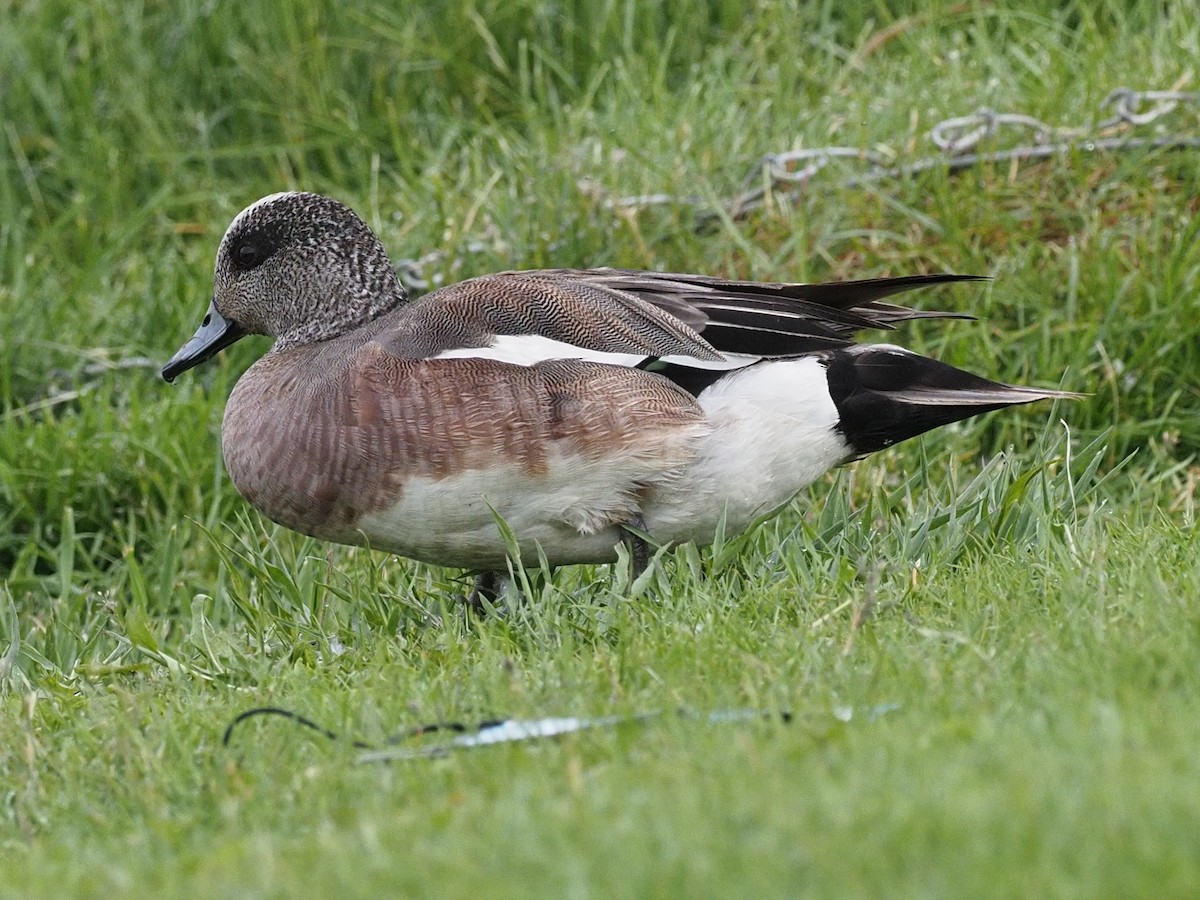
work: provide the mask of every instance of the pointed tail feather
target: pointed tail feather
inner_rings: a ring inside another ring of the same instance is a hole
[[[989,380],[952,366],[890,345],[862,345],[832,351],[826,356],[830,391],[839,413],[839,428],[859,456],[879,450],[937,427],[1002,408],[1050,399],[1078,399],[1081,395],[1070,392],[1009,385]]]
[[[1032,388],[1001,383],[989,382],[989,388],[945,389],[918,388],[911,390],[889,392],[893,401],[922,406],[951,406],[967,408],[983,406],[991,408],[999,408],[1050,399],[1081,399],[1084,395],[1073,392]]]

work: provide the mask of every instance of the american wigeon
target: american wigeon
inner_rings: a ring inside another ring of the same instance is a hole
[[[291,191],[262,198],[235,217],[218,247],[213,298],[202,326],[161,371],[168,382],[248,333],[270,335],[275,345],[240,378],[227,403],[222,430],[223,456],[232,481],[247,500],[275,522],[309,535],[485,573],[506,569],[505,545],[494,515],[504,518],[531,559],[538,544],[551,565],[611,561],[622,539],[644,554],[638,531],[660,542],[711,542],[721,519],[730,535],[786,502],[825,471],[936,427],[995,409],[1071,394],[996,383],[892,345],[851,343],[854,331],[949,313],[909,310],[880,299],[915,287],[972,280],[973,276],[927,275],[821,284],[755,283],[691,275],[604,269],[506,272],[465,280],[410,301],[377,237],[351,209],[325,196]]]

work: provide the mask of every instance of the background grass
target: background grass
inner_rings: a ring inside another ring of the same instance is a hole
[[[1194,86],[1200,27],[1188,3],[788,3],[459,0],[437,4],[0,2],[0,846],[3,895],[353,894],[648,895],[1193,896],[1198,888],[1200,629],[1195,501],[1200,443],[1198,173],[1196,153],[1088,154],[844,190],[828,172],[799,197],[774,196],[760,213],[697,234],[688,204],[628,210],[608,200],[658,192],[713,201],[734,195],[764,153],[838,143],[913,158],[934,122],[984,106],[1071,125],[1100,119],[1099,103],[1112,88]],[[172,388],[155,374],[204,312],[215,245],[231,216],[258,196],[289,187],[331,192],[363,213],[398,259],[433,252],[422,271],[434,283],[500,268],[610,264],[796,280],[946,270],[995,274],[995,284],[920,298],[930,306],[970,309],[981,321],[905,329],[904,343],[998,378],[1092,392],[1086,402],[989,416],[890,451],[814,486],[782,517],[712,550],[676,549],[637,591],[603,568],[562,570],[508,619],[465,624],[456,611],[460,574],[302,539],[265,523],[235,495],[218,462],[219,411],[236,377],[263,347],[246,342]],[[637,726],[389,766],[356,766],[354,751],[273,721],[246,725],[226,751],[220,733],[236,712],[261,702],[284,705],[372,742],[424,721],[756,707],[791,710],[795,721],[712,725],[671,715]],[[1194,105],[1139,134],[1197,133]]]

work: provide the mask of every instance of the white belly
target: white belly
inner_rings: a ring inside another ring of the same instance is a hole
[[[588,510],[628,507],[633,516],[633,506],[617,492],[588,490],[598,485],[594,472],[580,471],[588,467],[561,466],[547,475],[532,476],[513,465],[437,479],[413,478],[406,481],[402,499],[388,509],[362,517],[358,525],[372,547],[440,564],[477,569],[504,569],[508,548],[496,519],[500,516],[517,539],[524,563],[537,566],[539,545],[553,564],[604,562],[614,557],[613,547],[620,537],[617,528],[600,526],[599,530],[584,531]]]

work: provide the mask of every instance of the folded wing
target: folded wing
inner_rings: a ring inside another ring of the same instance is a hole
[[[930,317],[969,318],[952,312],[916,310],[882,301],[886,297],[915,288],[962,281],[982,280],[977,276],[938,274],[814,284],[739,281],[700,276],[603,268],[588,270],[542,270],[496,273],[450,285],[409,304],[396,328],[380,338],[389,351],[408,358],[457,357],[491,358],[530,366],[550,359],[577,358],[660,371],[672,378],[677,367],[713,373],[743,367],[763,359],[798,356],[848,345],[860,329],[892,329],[897,322]],[[702,383],[716,376],[698,375]]]

